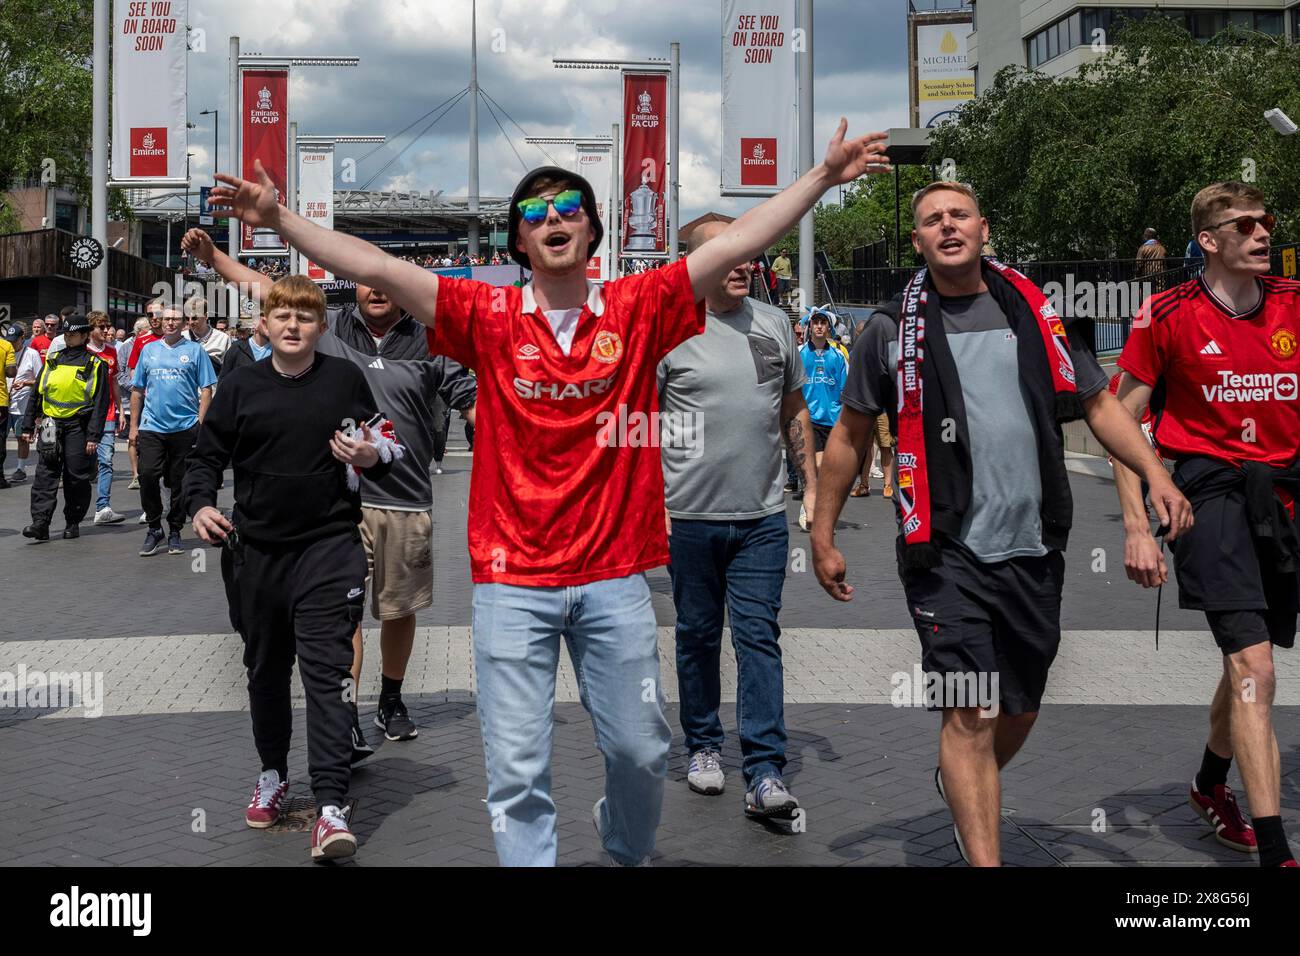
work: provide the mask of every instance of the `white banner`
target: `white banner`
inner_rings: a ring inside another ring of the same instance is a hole
[[[971,25],[967,23],[917,24],[916,31],[917,70],[916,87],[919,127],[926,128],[953,118],[958,107],[975,96],[974,77],[967,63],[967,46]]]
[[[299,214],[316,225],[333,230],[334,145],[300,145],[297,172],[297,194]],[[298,272],[316,281],[329,281],[334,278],[332,274],[300,255],[298,259]]]
[[[775,194],[797,179],[797,146],[798,140],[795,0],[724,0],[722,7],[722,195],[754,196]]]
[[[186,173],[187,135],[186,102],[187,77],[186,68],[188,0],[114,0],[113,7],[112,76],[112,180],[184,180]]]
[[[610,209],[610,197],[612,193],[612,143],[580,143],[575,146],[578,172],[589,181],[594,191],[599,216],[605,232],[599,246],[591,250],[588,264],[587,277],[594,281],[605,281],[612,278],[610,245],[613,220]]]

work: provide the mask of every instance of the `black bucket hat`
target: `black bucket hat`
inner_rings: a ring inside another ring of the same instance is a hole
[[[555,166],[538,167],[526,174],[516,187],[510,201],[507,242],[509,255],[524,268],[532,269],[527,255],[517,250],[518,228],[522,215],[518,208],[518,203],[529,196],[535,182],[543,178],[567,182],[582,193],[583,207],[594,230],[594,238],[588,249],[588,258],[600,245],[605,230],[599,216],[593,188],[585,178],[577,173]]]

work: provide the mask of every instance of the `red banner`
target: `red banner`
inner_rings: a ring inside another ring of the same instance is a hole
[[[623,211],[622,244],[624,253],[629,256],[663,254],[666,250],[666,232],[665,221],[668,76],[664,74],[636,74],[624,73]]]
[[[241,122],[242,177],[255,180],[254,161],[259,159],[277,189],[277,197],[283,204],[287,194],[288,149],[288,68],[274,69],[244,69],[241,74],[242,103]],[[246,254],[288,253],[288,247],[275,231],[243,225],[241,229],[240,253]]]

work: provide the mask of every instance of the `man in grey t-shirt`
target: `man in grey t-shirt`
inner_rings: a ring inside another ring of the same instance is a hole
[[[816,470],[811,448],[811,424],[802,392],[805,376],[786,314],[747,297],[750,282],[749,265],[743,262],[705,296],[708,310],[704,332],[676,347],[659,365],[661,441],[676,623],[677,665],[682,724],[689,756],[688,783],[699,794],[721,794],[725,782],[719,759],[724,737],[720,717],[720,655],[724,608],[728,611],[740,675],[737,714],[746,787],[746,813],[756,817],[789,817],[799,805],[782,781],[786,742],[778,616],[789,550],[780,444],[784,433],[788,454],[805,478],[805,508],[811,516],[816,502]],[[726,227],[708,223],[691,234],[691,252]]]
[[[920,641],[926,689],[918,703],[943,712],[935,786],[952,811],[958,851],[974,865],[999,865],[1000,770],[1016,755],[1036,720],[1051,665],[1059,647],[1065,545],[1073,512],[1059,421],[1081,413],[1102,445],[1151,481],[1151,495],[1181,517],[1191,512],[1132,418],[1105,387],[1106,379],[1086,346],[1066,330],[1031,282],[980,256],[989,228],[969,187],[941,180],[913,196],[913,246],[928,265],[917,318],[925,317],[925,334],[910,372],[928,384],[912,393],[911,415],[894,434],[922,431],[897,449],[897,494],[912,513],[911,535],[924,526],[924,541],[900,540],[899,574]],[[811,539],[818,582],[837,600],[851,600],[844,559],[834,544],[834,524],[869,444],[877,415],[896,415],[899,404],[898,328],[893,318],[871,321],[854,346],[841,414],[822,458],[821,500]],[[915,502],[929,500],[924,520]],[[1074,390],[1058,388],[1057,375]]]

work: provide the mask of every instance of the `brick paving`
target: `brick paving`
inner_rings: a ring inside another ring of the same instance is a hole
[[[0,566],[7,599],[0,635],[0,670],[83,670],[103,674],[103,716],[88,720],[81,709],[0,709],[0,760],[7,782],[0,794],[0,864],[308,865],[306,832],[247,830],[241,817],[256,771],[236,638],[230,634],[215,551],[139,559],[138,497],[127,489],[125,448],[120,446],[113,504],[131,520],[114,528],[86,528],[80,541],[31,546],[17,533],[27,521],[28,485],[0,492]],[[859,597],[847,606],[829,601],[800,562],[808,541],[791,521],[791,568],[783,598],[790,784],[806,808],[806,832],[794,833],[745,819],[732,704],[723,705],[728,793],[709,799],[688,792],[675,703],[671,592],[662,569],[649,575],[659,622],[664,687],[676,736],[656,859],[658,865],[950,865],[957,861],[949,815],[932,787],[938,718],[919,709],[890,706],[891,676],[916,664],[917,649],[894,568],[891,508],[878,497],[848,501],[839,538]],[[1199,760],[1218,656],[1200,615],[1177,610],[1176,586],[1163,596],[1161,649],[1151,639],[1155,597],[1124,580],[1118,511],[1109,482],[1075,474],[1076,527],[1067,561],[1063,643],[1042,717],[1025,749],[1004,775],[1003,856],[1010,865],[1253,865],[1251,860],[1219,846],[1186,806],[1186,786]],[[435,607],[423,613],[406,691],[421,734],[415,741],[388,744],[354,777],[355,823],[361,846],[356,865],[485,865],[493,861],[468,633],[470,586],[464,540],[469,458],[452,453],[436,486]],[[561,864],[600,863],[589,810],[601,791],[602,765],[566,659],[557,686],[555,769]],[[1283,767],[1283,813],[1293,829],[1300,805],[1300,666],[1280,653],[1277,728]],[[301,710],[291,756],[292,798],[308,798]],[[377,691],[377,642],[371,641],[360,694],[367,723]],[[734,701],[735,667],[724,655],[724,700]]]

